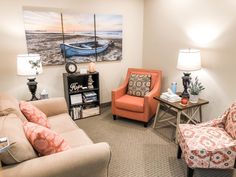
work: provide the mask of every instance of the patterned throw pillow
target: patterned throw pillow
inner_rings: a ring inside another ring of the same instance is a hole
[[[29,102],[21,101],[20,104],[20,108],[23,114],[24,114],[28,121],[38,124],[45,127],[50,128],[49,123],[47,119],[47,116],[41,111],[36,107],[34,106]]]
[[[149,92],[150,92],[151,80],[151,75],[149,74],[133,74],[135,73],[131,74],[129,79],[128,88],[127,94],[134,96],[143,97]]]
[[[29,122],[25,121],[23,126],[25,134],[27,138],[36,151],[41,155],[47,155],[63,151],[70,149],[70,147],[65,141],[62,137],[55,132],[47,128],[34,123]]]

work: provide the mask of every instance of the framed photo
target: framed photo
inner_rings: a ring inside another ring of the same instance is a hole
[[[73,94],[75,95],[70,95],[70,97],[71,105],[82,104],[82,94]]]

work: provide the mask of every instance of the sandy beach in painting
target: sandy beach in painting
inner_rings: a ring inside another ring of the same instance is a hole
[[[65,63],[65,59],[63,57],[61,53],[60,44],[63,43],[62,37],[62,33],[31,33],[27,32],[26,34],[28,51],[30,53],[39,53],[41,57],[44,66],[45,65],[58,65],[63,64]],[[122,58],[122,39],[114,38],[103,38],[97,37],[97,40],[101,40],[99,39],[113,41],[113,45],[109,46],[107,50],[99,54],[98,53],[97,61],[108,61],[121,60]],[[81,42],[94,40],[94,37],[83,35],[70,35],[66,34],[64,35],[65,43]],[[74,56],[76,57],[67,58],[66,60],[70,61],[71,60],[77,62],[77,63],[94,61],[96,60],[96,56],[88,56],[82,57]]]

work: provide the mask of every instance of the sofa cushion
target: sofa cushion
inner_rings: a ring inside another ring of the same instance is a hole
[[[117,108],[131,111],[138,112],[144,112],[144,98],[142,97],[138,97],[127,95],[125,95],[121,97],[116,100],[115,99],[115,104]]]
[[[23,128],[24,126],[24,129],[26,136],[32,145],[37,151],[40,155],[47,155],[63,151],[70,149],[70,147],[66,142],[60,135],[53,131],[43,126],[30,122],[25,122]]]
[[[12,145],[10,147],[7,152],[1,153],[0,154],[0,158],[3,163],[7,165],[9,164],[13,164],[17,163],[37,157],[37,155],[34,150],[33,148],[25,136],[25,134],[23,128],[23,124],[20,118],[19,118],[14,114],[8,114],[10,115],[0,117],[0,136],[7,137]]]
[[[15,114],[24,121],[26,120],[25,116],[21,113],[19,106],[19,103],[17,99],[9,95],[4,93],[0,93],[0,116],[4,116],[12,113]]]
[[[228,134],[235,140],[236,138],[236,102],[234,102],[229,109],[226,119],[225,125],[225,129]]]
[[[57,115],[49,117],[48,118],[48,119],[51,129],[52,130],[60,134],[66,132],[78,129],[78,127],[75,123],[71,118],[68,113],[65,113]]]
[[[77,128],[77,129],[60,134],[65,140],[69,145],[69,146],[73,148],[76,147],[87,145],[93,144],[92,140],[91,140],[83,130],[79,128]]]
[[[21,101],[20,104],[20,108],[23,114],[24,114],[28,121],[38,124],[45,127],[50,128],[49,123],[47,119],[47,116],[41,111],[36,107],[34,106],[29,102]]]
[[[143,97],[150,91],[151,81],[151,74],[137,74],[131,73],[129,80],[128,87],[127,95],[128,94],[134,96]]]

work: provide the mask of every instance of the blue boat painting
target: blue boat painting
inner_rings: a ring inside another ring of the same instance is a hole
[[[65,12],[59,12],[47,11],[47,9],[41,10],[43,11],[28,8],[24,10],[24,18],[26,38],[28,53],[36,53],[40,54],[44,66],[45,65],[60,65],[72,60],[76,63],[80,63],[94,61],[117,61],[122,60],[122,24],[123,19],[122,15],[102,14],[81,13]]]
[[[95,55],[103,52],[110,46],[108,45],[112,45],[112,41],[102,40],[101,41],[97,41],[79,42],[67,44],[66,43],[60,44],[61,52],[64,57],[69,58],[75,56],[86,56]]]

